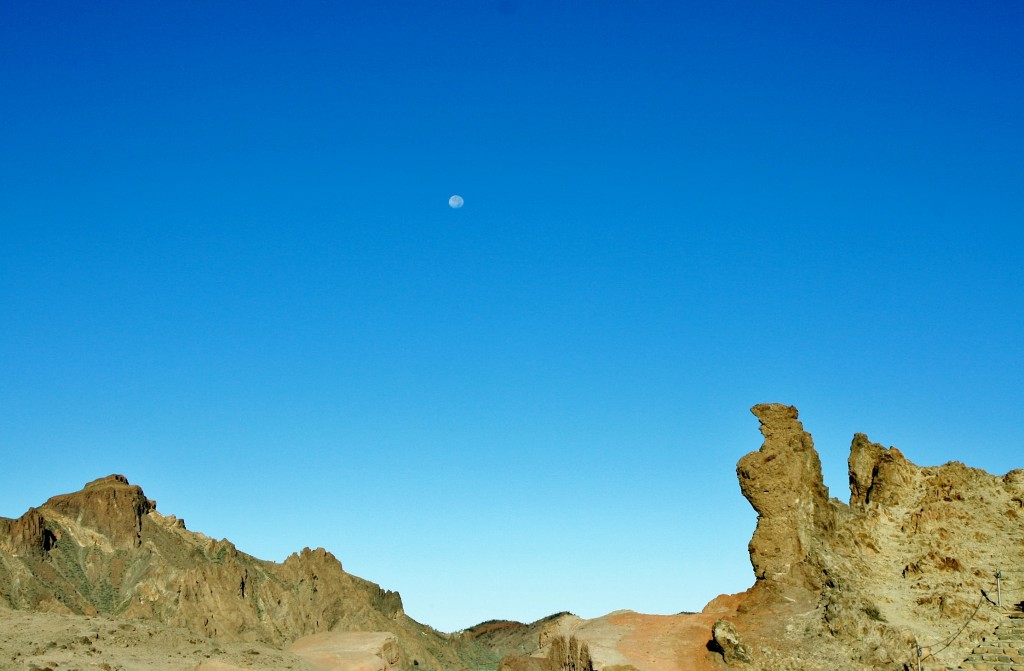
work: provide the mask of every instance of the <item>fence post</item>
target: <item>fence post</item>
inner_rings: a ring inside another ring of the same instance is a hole
[[[917,647],[917,671],[921,671],[922,649],[919,644]]]
[[[996,574],[997,582],[997,606],[1001,608],[1001,580],[1002,574],[1001,570],[997,570]]]

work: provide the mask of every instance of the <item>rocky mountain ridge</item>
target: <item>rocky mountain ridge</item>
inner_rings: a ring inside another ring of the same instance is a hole
[[[258,559],[237,550],[233,544],[187,530],[182,520],[156,512],[156,503],[120,474],[89,482],[80,492],[56,496],[17,519],[0,519],[0,602],[19,610],[161,622],[187,631],[210,640],[259,643],[278,648],[306,636],[329,632],[389,632],[397,636],[403,664],[425,669],[461,668],[463,657],[474,658],[482,653],[452,643],[447,637],[406,617],[399,594],[345,572],[340,562],[325,549],[304,549],[279,564]]]
[[[854,435],[849,459],[850,503],[831,498],[823,483],[819,456],[792,406],[765,404],[753,407],[765,442],[736,465],[740,489],[759,517],[749,547],[754,585],[743,594],[718,596],[699,613],[659,616],[622,611],[587,621],[564,612],[531,624],[493,621],[454,635],[441,634],[405,616],[399,595],[347,573],[328,551],[304,549],[279,564],[258,560],[221,541],[187,530],[183,521],[160,513],[140,488],[121,476],[102,477],[75,493],[57,496],[16,519],[0,518],[0,623],[31,617],[57,631],[54,618],[65,618],[66,628],[92,632],[76,639],[55,633],[42,645],[29,644],[22,630],[0,631],[0,669],[41,668],[47,654],[64,665],[89,655],[112,654],[122,640],[128,649],[163,639],[167,658],[119,667],[216,670],[281,668],[386,671],[393,669],[501,669],[509,671],[720,671],[727,668],[786,671],[956,668],[1024,597],[1024,469],[998,477],[956,462],[936,467],[916,467],[897,449],[873,443],[863,434]]]

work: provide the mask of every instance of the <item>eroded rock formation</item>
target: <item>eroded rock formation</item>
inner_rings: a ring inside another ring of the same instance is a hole
[[[823,481],[820,459],[809,434],[803,429],[795,408],[778,404],[761,404],[751,410],[760,421],[764,443],[758,451],[749,453],[738,462],[737,471],[741,491],[758,513],[758,525],[748,546],[755,578],[771,582],[797,582],[811,588],[820,587],[822,579],[816,549],[829,539],[835,527],[836,514]]]
[[[865,669],[915,668],[918,644],[926,650],[925,669],[958,663],[1003,615],[983,594],[995,590],[995,571],[1004,566],[1024,567],[1022,470],[998,477],[956,462],[936,467],[916,467],[898,449],[873,443],[863,434],[854,435],[849,459],[850,505],[831,499],[822,483],[819,458],[793,407],[768,403],[751,409],[760,422],[765,444],[740,460],[737,471],[742,492],[759,515],[749,549],[756,582],[740,599],[735,614],[728,616],[728,635],[713,632],[712,641],[742,640],[750,653],[746,661],[724,653],[722,662],[762,670]],[[941,649],[931,643],[942,642],[962,627],[962,632]],[[1024,595],[1023,579],[1016,587]]]

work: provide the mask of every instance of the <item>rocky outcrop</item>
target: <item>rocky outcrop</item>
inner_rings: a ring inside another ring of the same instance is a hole
[[[16,556],[31,556],[42,557],[53,545],[56,540],[53,533],[46,526],[45,520],[38,510],[32,508],[18,519],[0,518],[0,551],[10,553]]]
[[[719,619],[715,623],[712,629],[712,649],[721,653],[725,663],[732,666],[748,664],[752,661],[749,647],[741,641],[737,628],[729,620]]]
[[[594,668],[600,671],[718,671],[721,667],[721,653],[708,646],[708,634],[715,622],[725,616],[735,616],[734,599],[726,595],[703,613],[671,615],[652,615],[626,611],[618,611],[593,619],[583,619],[567,613],[552,616],[528,625],[501,623],[488,623],[479,634],[485,644],[494,646],[504,654],[501,665],[507,671],[553,671],[553,659],[563,659],[561,652],[572,648],[568,642],[575,637],[579,649],[585,645]]]
[[[849,458],[850,506],[863,508],[872,503],[887,506],[898,505],[902,496],[911,491],[916,467],[908,461],[898,449],[885,447],[869,441],[866,435],[857,432],[854,437]]]
[[[45,510],[74,521],[78,525],[94,530],[118,547],[135,548],[142,544],[142,520],[144,515],[157,507],[155,502],[147,499],[139,486],[130,484],[124,475],[111,475],[90,482],[79,492],[52,497],[42,506]]]
[[[794,406],[765,404],[751,408],[759,422],[764,444],[738,461],[737,474],[741,491],[759,516],[749,546],[754,585],[743,594],[718,597],[699,614],[672,616],[610,615],[589,621],[566,616],[532,625],[495,626],[480,633],[514,654],[502,661],[509,671],[543,670],[548,662],[546,642],[571,634],[590,647],[596,668],[603,670],[635,668],[646,671],[707,671],[730,668],[754,671],[860,671],[916,668],[917,646],[928,650],[927,671],[956,666],[1003,616],[995,606],[995,571],[1018,566],[1021,573],[1002,572],[1003,604],[1024,600],[1024,469],[999,477],[954,462],[938,467],[917,467],[896,448],[873,443],[863,433],[853,436],[849,461],[850,503],[831,498],[823,482],[820,457]]]
[[[823,482],[820,460],[810,436],[799,421],[796,408],[779,404],[761,404],[751,410],[759,420],[764,442],[760,449],[745,456],[738,462],[737,471],[741,491],[758,513],[758,524],[748,547],[755,576],[758,580],[796,582],[811,588],[819,588],[822,580],[815,551],[834,531],[836,514],[829,500],[828,491]]]
[[[548,653],[548,658],[554,671],[593,671],[593,664],[588,645],[585,641],[581,642],[574,636],[568,637],[559,637],[552,641]]]

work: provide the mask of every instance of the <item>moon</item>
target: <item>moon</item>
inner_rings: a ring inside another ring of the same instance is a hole
[[[464,204],[464,199],[460,195],[456,194],[450,197],[448,201],[449,206],[454,209],[460,209]]]

